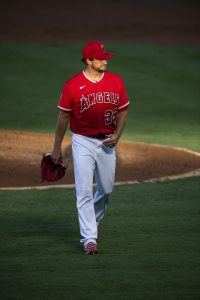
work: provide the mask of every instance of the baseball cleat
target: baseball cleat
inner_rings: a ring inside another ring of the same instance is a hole
[[[92,255],[97,254],[97,245],[91,242],[89,242],[89,243],[85,245],[84,250],[85,254]]]

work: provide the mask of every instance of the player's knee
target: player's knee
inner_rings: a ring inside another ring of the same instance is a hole
[[[79,192],[78,192],[76,196],[77,196],[77,207],[79,208],[93,200],[93,196],[91,191],[81,191]]]

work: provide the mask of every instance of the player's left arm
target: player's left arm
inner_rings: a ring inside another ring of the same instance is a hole
[[[107,135],[109,139],[104,142],[105,145],[111,147],[112,147],[116,146],[120,137],[121,136],[125,126],[127,117],[127,110],[123,110],[125,111],[118,112],[117,116],[116,117],[116,129],[114,134]]]

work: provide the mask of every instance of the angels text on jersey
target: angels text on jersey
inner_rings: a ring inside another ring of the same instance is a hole
[[[109,103],[117,106],[119,103],[120,95],[112,92],[96,92],[98,93],[93,93],[86,95],[86,96],[82,94],[82,98],[81,96],[80,101],[81,106],[80,107],[80,111],[81,113],[88,109],[92,106],[98,103],[107,104]]]

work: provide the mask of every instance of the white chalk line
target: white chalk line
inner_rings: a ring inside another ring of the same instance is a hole
[[[158,177],[145,180],[141,180],[137,181],[138,180],[132,181],[119,181],[115,182],[115,186],[127,185],[131,185],[145,183],[157,183],[161,182],[187,178],[191,177],[195,177],[200,176],[200,169],[199,169],[185,173],[177,175],[166,176],[162,177]],[[40,186],[36,186],[16,187],[1,187],[0,190],[45,190],[55,188],[62,188],[68,189],[75,188],[75,184],[57,184],[59,185]]]

